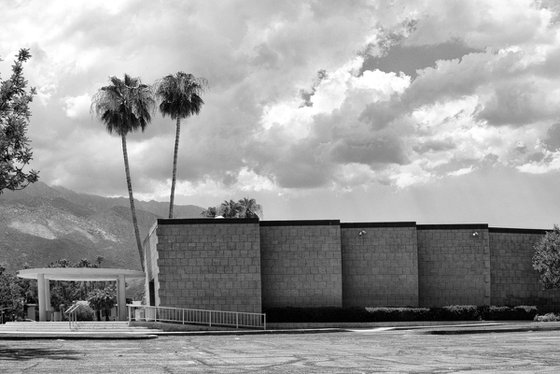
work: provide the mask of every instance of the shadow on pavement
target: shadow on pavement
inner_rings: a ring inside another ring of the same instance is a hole
[[[77,360],[80,358],[75,356],[79,354],[79,352],[71,350],[32,348],[11,348],[3,346],[0,346],[0,360],[28,360],[40,358],[43,358],[51,360]]]

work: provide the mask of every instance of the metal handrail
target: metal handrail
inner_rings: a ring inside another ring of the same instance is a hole
[[[78,327],[77,314],[78,309],[86,307],[84,305],[79,303],[74,303],[76,304],[71,305],[64,313],[68,320],[70,330],[79,328]]]
[[[128,310],[128,317],[129,323],[133,320],[146,321],[180,323],[185,324],[199,324],[211,326],[222,326],[240,328],[240,327],[251,328],[261,328],[266,330],[266,314],[230,311],[181,308],[171,307],[160,307],[143,305],[127,304]]]

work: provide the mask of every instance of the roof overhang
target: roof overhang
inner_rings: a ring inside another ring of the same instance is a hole
[[[30,269],[24,269],[17,272],[18,277],[26,279],[38,279],[39,274],[43,274],[45,279],[51,280],[72,281],[115,281],[121,276],[128,278],[144,278],[145,276],[144,272],[135,270],[126,269],[104,268],[34,268]]]

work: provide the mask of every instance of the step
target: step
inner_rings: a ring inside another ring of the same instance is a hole
[[[29,329],[7,328],[0,328],[0,332],[16,331],[21,332],[46,332],[53,331],[51,332],[60,331],[85,331],[108,332],[137,332],[142,333],[153,332],[157,332],[162,331],[157,329],[139,328],[115,329],[104,329],[88,328],[84,328],[79,326],[75,327],[66,326],[65,328],[61,328],[51,329],[47,328]]]
[[[120,322],[80,321],[71,324],[67,321],[62,322],[9,322],[0,326],[0,333],[18,332],[22,333],[61,332],[78,332],[113,333],[124,333],[145,334],[161,332],[161,330],[144,327],[137,327],[129,326],[127,321]]]

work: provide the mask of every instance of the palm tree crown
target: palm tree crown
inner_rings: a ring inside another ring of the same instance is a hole
[[[119,135],[125,135],[140,128],[143,131],[151,120],[151,113],[155,104],[152,91],[148,85],[142,84],[139,78],[132,78],[126,73],[123,80],[114,76],[110,78],[111,85],[102,87],[99,90],[94,96],[92,100],[92,109],[99,118],[105,123],[107,131],[111,133],[115,132]]]
[[[261,205],[257,203],[255,199],[246,197],[239,200],[238,204],[240,207],[240,218],[262,218],[263,214],[263,210]]]
[[[232,200],[227,201],[226,199],[221,205],[219,210],[219,214],[225,218],[239,218],[239,213],[240,215],[241,208],[238,203]]]
[[[198,115],[204,102],[201,96],[207,85],[207,81],[202,78],[197,78],[193,75],[182,72],[179,72],[174,75],[168,75],[159,81],[156,85],[156,94],[161,100],[159,108],[163,116],[169,115],[173,120],[186,118],[194,114]]]

